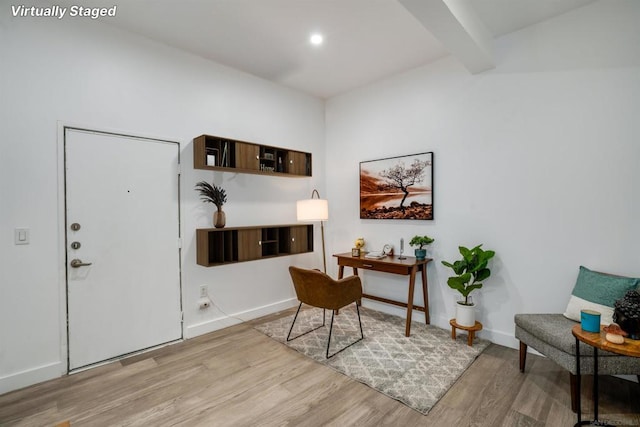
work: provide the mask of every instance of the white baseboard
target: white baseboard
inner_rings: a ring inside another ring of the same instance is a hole
[[[294,307],[298,304],[297,299],[293,298],[275,303],[236,313],[228,314],[224,313],[223,316],[192,325],[187,326],[185,333],[185,338],[188,339],[211,332],[241,323],[250,320]]]
[[[0,377],[0,394],[19,389],[41,382],[60,377],[66,373],[66,366],[62,361],[52,362],[52,363],[23,371],[2,377]]]

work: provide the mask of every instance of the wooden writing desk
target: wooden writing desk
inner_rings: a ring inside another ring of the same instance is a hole
[[[418,260],[414,257],[406,257],[402,260],[397,256],[387,256],[381,259],[369,259],[364,257],[364,255],[357,257],[352,256],[351,253],[333,254],[337,259],[339,267],[338,278],[343,278],[345,266],[352,267],[354,275],[358,275],[358,268],[401,275],[409,275],[409,285],[407,303],[392,300],[363,293],[363,297],[374,300],[407,308],[405,335],[409,337],[410,333],[412,309],[415,309],[424,312],[426,324],[430,323],[428,300],[428,293],[426,267],[428,262],[432,261],[431,257],[422,260]],[[421,272],[424,306],[418,306],[413,304],[415,282],[415,278],[418,271]]]

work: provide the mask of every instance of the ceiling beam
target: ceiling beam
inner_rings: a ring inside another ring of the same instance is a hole
[[[473,75],[490,69],[495,68],[492,46],[492,37],[485,25],[478,17],[468,0],[399,0],[402,5],[430,32],[445,46]]]

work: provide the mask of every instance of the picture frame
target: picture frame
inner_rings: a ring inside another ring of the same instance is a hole
[[[206,164],[209,166],[219,166],[217,165],[216,160],[220,157],[218,156],[219,152],[217,148],[206,148]]]
[[[360,257],[361,253],[359,248],[352,248],[352,257]]]
[[[434,220],[433,207],[434,188],[433,181],[434,153],[429,152],[421,153],[360,162],[360,219],[367,219]]]

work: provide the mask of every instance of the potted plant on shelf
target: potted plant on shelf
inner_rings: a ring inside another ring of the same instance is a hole
[[[426,258],[426,250],[424,246],[431,244],[435,239],[428,236],[423,236],[415,235],[409,242],[410,246],[418,246],[415,250],[415,256],[417,260],[422,260]]]
[[[213,215],[213,225],[217,228],[223,228],[226,223],[226,216],[222,208],[227,199],[225,190],[215,185],[215,183],[212,185],[205,181],[201,181],[194,186],[199,193],[203,202],[208,203],[213,203],[217,208]]]
[[[473,290],[482,288],[483,284],[481,282],[485,280],[490,276],[491,272],[487,266],[490,259],[494,257],[495,252],[491,250],[482,250],[482,244],[470,249],[463,246],[459,246],[459,251],[463,258],[452,263],[442,260],[442,264],[452,269],[456,275],[448,278],[447,284],[451,288],[458,291],[465,299],[456,303],[456,323],[462,326],[475,326],[475,308],[470,295]]]

